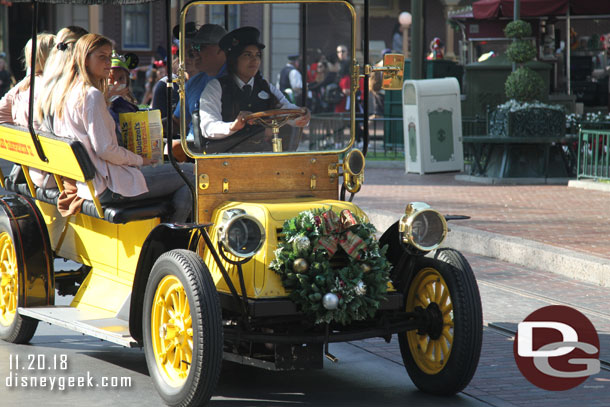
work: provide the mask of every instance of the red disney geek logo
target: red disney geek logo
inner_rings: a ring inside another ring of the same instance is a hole
[[[523,322],[519,323],[513,349],[516,362],[519,369],[526,379],[536,386],[548,390],[557,391],[571,389],[581,384],[590,376],[600,372],[599,351],[600,347],[598,335],[594,327],[587,317],[571,307],[554,305],[539,309],[529,315]]]

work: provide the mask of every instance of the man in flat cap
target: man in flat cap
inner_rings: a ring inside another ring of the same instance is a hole
[[[296,103],[298,102],[303,89],[302,80],[302,76],[299,70],[300,64],[299,55],[289,55],[287,63],[278,75],[278,78],[276,86],[280,91],[282,91],[291,102]]]
[[[191,50],[197,54],[196,67],[200,72],[188,80],[185,85],[186,113],[186,119],[189,126],[189,131],[187,136],[187,140],[192,141],[194,137],[191,121],[192,113],[198,109],[199,101],[201,94],[209,82],[213,79],[221,77],[225,75],[226,69],[225,65],[226,59],[225,53],[221,50],[218,44],[220,40],[227,32],[222,26],[215,24],[206,24],[201,26],[191,40]],[[181,106],[179,101],[174,112],[174,120],[179,125],[180,112]]]

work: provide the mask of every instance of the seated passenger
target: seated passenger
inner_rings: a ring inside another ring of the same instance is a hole
[[[186,39],[191,45],[190,49],[187,47],[187,54],[192,52],[193,68],[193,73],[185,84],[185,119],[189,127],[187,137],[187,141],[193,141],[194,137],[192,122],[192,113],[199,109],[199,101],[202,93],[209,82],[213,79],[223,77],[226,73],[226,68],[225,63],[226,59],[225,54],[219,47],[219,42],[227,33],[225,29],[221,26],[216,24],[205,24],[193,33],[192,29],[187,31]],[[179,101],[174,111],[173,118],[176,125],[175,129],[178,130],[180,125],[181,109],[181,102]],[[188,23],[186,28],[189,28]]]
[[[55,115],[54,96],[60,92],[59,86],[64,76],[67,72],[71,63],[75,43],[79,38],[88,33],[86,30],[78,26],[70,26],[61,29],[56,36],[55,46],[52,50],[48,58],[48,62],[45,66],[41,80],[35,84],[36,89],[35,122],[39,123],[42,130],[53,132],[51,118]]]
[[[24,49],[24,57],[25,67],[28,72],[27,76],[8,92],[4,96],[0,101],[0,123],[4,123],[16,125],[28,128],[31,73],[31,56],[32,42],[30,38]],[[55,44],[55,35],[43,33],[37,36],[37,41],[36,64],[34,71],[36,77],[35,84],[35,89],[40,89],[39,82],[48,57]],[[56,187],[54,178],[48,174],[35,168],[30,168],[29,173],[34,184],[39,187],[49,188]],[[15,166],[11,173],[10,178],[14,181],[20,182],[18,175],[21,170],[21,166]],[[39,127],[34,122],[34,128]]]
[[[120,129],[120,125],[119,114],[137,112],[138,110],[137,102],[130,89],[130,70],[136,68],[138,62],[138,58],[135,54],[129,53],[123,56],[113,52],[111,63],[111,69],[108,84],[109,88],[107,94],[108,99],[110,104],[109,108],[116,125],[116,132],[119,145],[125,147]]]
[[[258,126],[253,126],[247,123],[245,117],[254,112],[276,109],[300,109],[295,105],[290,103],[280,91],[263,78],[259,70],[261,62],[261,51],[266,46],[259,42],[260,31],[253,27],[242,27],[231,32],[223,37],[219,43],[220,48],[226,53],[228,75],[211,81],[202,93],[200,101],[200,109],[201,131],[204,138],[203,149],[207,152],[236,151],[253,151],[243,147],[243,141],[247,139],[252,135],[263,130]],[[294,121],[294,125],[301,127],[307,126],[310,119],[310,111],[306,108],[302,108],[302,115]]]
[[[114,122],[107,108],[105,94],[111,67],[112,44],[109,39],[97,34],[86,34],[76,43],[73,61],[61,85],[59,94],[55,96],[54,104],[57,108],[53,120],[54,131],[59,136],[78,140],[83,143],[96,169],[96,175],[93,181],[95,192],[101,203],[117,203],[173,195],[174,213],[166,220],[172,222],[185,222],[192,208],[190,190],[178,173],[169,164],[151,167],[154,163],[148,158],[140,156],[118,145],[114,130]],[[79,198],[90,199],[91,195],[87,186],[77,182],[77,194]],[[185,165],[184,168],[192,171],[192,166]]]

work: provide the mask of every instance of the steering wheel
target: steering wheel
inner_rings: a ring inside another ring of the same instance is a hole
[[[250,122],[270,128],[279,128],[286,124],[290,120],[296,119],[304,114],[303,109],[275,109],[253,113],[244,118],[245,122]]]
[[[302,109],[274,109],[270,110],[253,113],[245,117],[244,120],[248,123],[252,123],[260,125],[267,128],[271,128],[273,133],[272,146],[274,152],[283,152],[282,140],[279,136],[279,129],[283,126],[290,120],[296,119],[305,113]]]

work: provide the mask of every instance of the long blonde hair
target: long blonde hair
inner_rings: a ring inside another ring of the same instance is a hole
[[[63,115],[65,102],[68,95],[77,84],[84,83],[83,92],[83,100],[88,87],[94,87],[105,94],[108,87],[108,82],[106,78],[97,79],[93,78],[86,67],[86,60],[92,53],[104,46],[108,46],[112,49],[112,41],[102,35],[90,33],[83,36],[76,42],[73,54],[72,62],[64,77],[61,82],[60,93],[58,93],[56,101],[56,116],[61,119]]]
[[[37,36],[36,67],[35,65],[34,74],[38,75],[42,74],[48,57],[55,45],[55,40],[56,36],[54,34],[42,33]],[[30,39],[24,48],[24,66],[26,70],[29,68],[30,76],[32,71],[31,66],[31,60],[32,40]],[[28,89],[30,85],[29,75],[28,78],[23,83],[20,88],[21,92]]]
[[[52,130],[52,120],[49,119],[55,114],[54,94],[55,96],[58,92],[59,83],[71,64],[72,56],[75,44],[78,39],[88,33],[84,28],[76,26],[70,26],[62,29],[57,33],[55,41],[56,45],[52,50],[47,60],[40,83],[40,92],[37,96],[35,114],[35,120],[43,125],[44,130]]]

